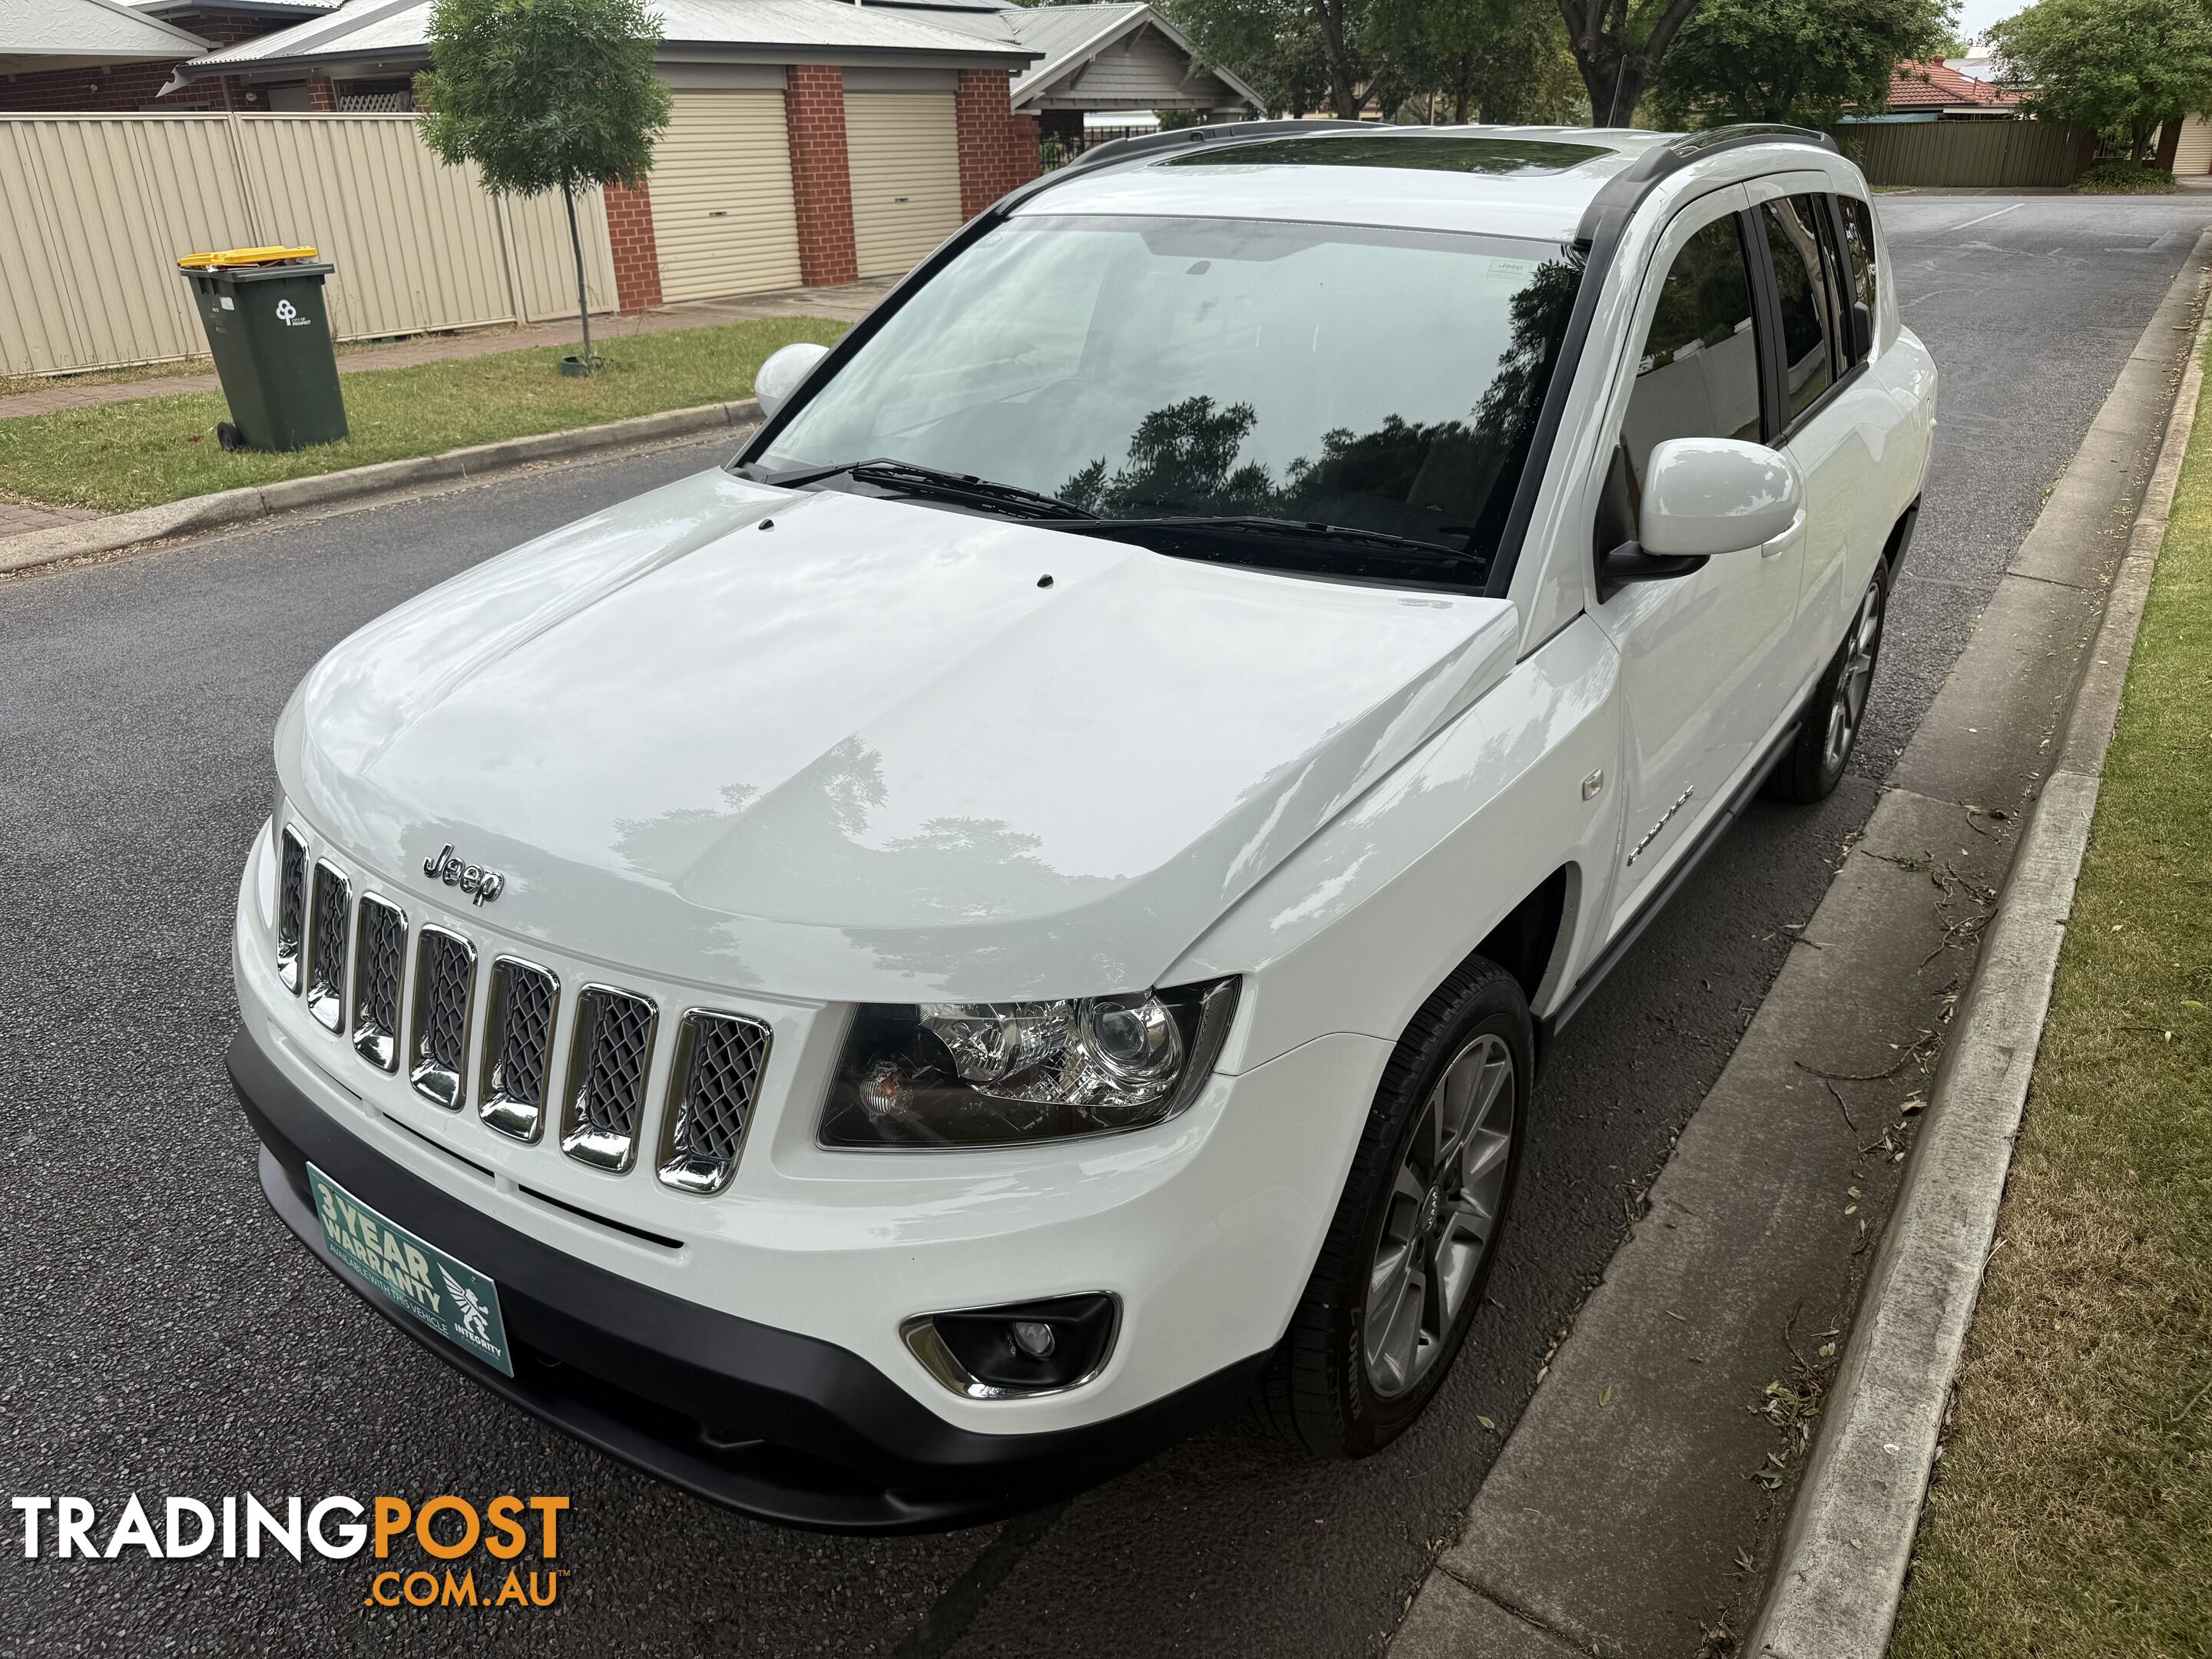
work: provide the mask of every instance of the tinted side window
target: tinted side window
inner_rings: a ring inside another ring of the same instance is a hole
[[[1783,337],[1784,394],[1786,416],[1794,418],[1826,391],[1833,379],[1828,349],[1827,295],[1821,275],[1821,257],[1814,198],[1803,197],[1765,202],[1759,209],[1779,296]]]
[[[1751,281],[1737,218],[1731,215],[1697,232],[1680,249],[1668,270],[1643,349],[1621,434],[1607,472],[1593,528],[1599,555],[1638,536],[1638,506],[1649,453],[1661,441],[1689,436],[1729,436],[1756,441],[1762,436],[1759,356],[1753,324]]]
[[[1622,434],[1631,466],[1639,482],[1651,448],[1667,438],[1721,435],[1757,441],[1761,436],[1759,374],[1750,278],[1736,220],[1732,215],[1701,229],[1685,244],[1668,272],[1638,365]]]
[[[1875,313],[1878,282],[1871,210],[1865,201],[1847,196],[1838,198],[1843,216],[1855,299],[1867,305],[1870,313]]]

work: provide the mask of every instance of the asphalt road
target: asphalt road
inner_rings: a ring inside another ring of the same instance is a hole
[[[1231,1423],[1042,1516],[933,1539],[863,1541],[793,1533],[733,1517],[654,1484],[506,1408],[391,1331],[311,1261],[266,1210],[219,1062],[234,1020],[225,938],[242,849],[267,808],[270,728],[291,687],[326,647],[399,599],[490,553],[717,458],[699,449],[536,471],[403,504],[234,533],[109,563],[0,581],[0,1481],[9,1493],[83,1494],[110,1516],[125,1495],[548,1492],[568,1494],[561,1605],[530,1614],[364,1608],[362,1563],[30,1562],[0,1525],[0,1652],[487,1650],[560,1653],[1346,1656],[1378,1648],[1491,1458],[1530,1392],[1544,1355],[1620,1239],[1634,1200],[1722,1066],[1879,787],[2149,313],[2212,210],[2212,200],[1913,196],[1882,199],[1905,318],[1929,342],[1946,375],[1937,459],[1856,773],[1820,810],[1755,809],[1563,1041],[1540,1091],[1519,1210],[1472,1341],[1425,1423],[1386,1455],[1352,1467],[1307,1464]]]

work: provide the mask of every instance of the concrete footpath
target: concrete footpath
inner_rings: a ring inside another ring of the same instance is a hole
[[[1898,764],[1881,799],[1735,1050],[1646,1196],[1644,1212],[1547,1365],[1547,1374],[1391,1641],[1393,1659],[1677,1656],[1733,1650],[1760,1599],[1782,1527],[1942,1054],[2027,815],[2057,759],[2065,720],[2157,458],[2212,258],[2208,236],[2171,286]]]

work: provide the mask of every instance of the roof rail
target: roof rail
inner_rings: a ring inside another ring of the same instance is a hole
[[[1761,143],[1798,143],[1841,154],[1832,135],[1812,129],[1778,124],[1740,124],[1672,137],[1644,151],[1635,161],[1609,179],[1589,204],[1577,228],[1577,240],[1594,242],[1601,222],[1609,218],[1624,221],[1651,189],[1666,178],[1693,162],[1728,150]]]
[[[1341,119],[1284,119],[1210,124],[1113,140],[1087,151],[1058,172],[1058,176],[1167,150],[1194,145],[1248,143],[1343,128],[1373,128],[1379,124]]]

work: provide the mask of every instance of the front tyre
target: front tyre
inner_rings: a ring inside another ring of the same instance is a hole
[[[1480,1304],[1517,1173],[1534,1049],[1531,1017],[1519,984],[1500,967],[1473,957],[1448,979],[1409,1025],[1387,1066],[1317,1264],[1261,1387],[1261,1409],[1273,1428],[1293,1443],[1325,1458],[1359,1457],[1382,1449],[1407,1427],[1441,1385]]]
[[[1861,729],[1882,640],[1887,596],[1887,568],[1878,568],[1862,597],[1846,635],[1814,693],[1796,738],[1768,782],[1767,793],[1777,799],[1807,805],[1827,798],[1841,781]]]

